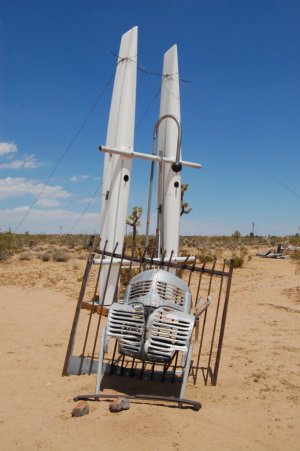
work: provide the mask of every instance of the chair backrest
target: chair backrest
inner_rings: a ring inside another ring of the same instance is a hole
[[[142,303],[145,306],[156,308],[165,306],[170,307],[183,312],[189,313],[191,309],[191,294],[188,285],[178,277],[173,274],[161,269],[154,269],[145,271],[132,278],[130,283],[127,287],[124,299],[124,304]]]

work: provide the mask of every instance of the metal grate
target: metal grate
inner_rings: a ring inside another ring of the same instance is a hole
[[[173,302],[178,305],[183,306],[185,302],[185,294],[184,290],[169,283],[161,282],[163,281],[157,281],[156,290],[160,297],[162,299]]]
[[[202,262],[196,257],[191,264],[187,258],[180,263],[172,261],[172,255],[166,259],[164,252],[159,260],[146,249],[142,250],[132,247],[127,253],[125,246],[121,254],[106,251],[106,243],[101,251],[94,248],[90,250],[70,334],[63,371],[63,375],[78,374],[91,374],[96,372],[101,328],[107,326],[107,314],[114,309],[115,316],[111,316],[113,332],[119,332],[118,342],[123,341],[123,346],[133,346],[130,360],[123,358],[126,352],[128,356],[130,352],[115,343],[114,350],[109,347],[105,362],[111,365],[111,372],[125,372],[125,368],[130,368],[131,374],[140,374],[141,379],[146,371],[147,365],[136,360],[135,355],[140,352],[142,357],[146,354],[140,347],[141,335],[145,328],[145,320],[141,321],[140,313],[129,308],[134,303],[134,298],[129,300],[131,286],[128,283],[142,282],[142,274],[149,269],[155,271],[159,269],[180,275],[182,282],[176,287],[180,289],[187,285],[192,294],[196,322],[193,331],[193,347],[192,364],[189,375],[195,385],[202,375],[205,384],[217,385],[230,292],[233,269],[233,263],[225,260],[221,262]],[[119,273],[116,288],[115,298],[122,302],[122,293],[127,289],[123,304],[116,304],[108,310],[105,306],[105,298],[112,265],[118,260]],[[158,308],[172,307],[171,302],[161,299],[166,291],[163,285],[160,293],[156,290],[143,294],[149,287],[144,278],[143,284],[139,285],[139,295],[135,299],[151,312],[152,307],[146,298],[155,294]],[[163,379],[170,374],[173,381],[178,366],[177,359],[178,352],[175,352],[174,359],[164,367]],[[124,315],[128,313],[134,327],[118,328],[118,315]],[[151,337],[147,337],[151,352],[155,352],[156,340],[160,340],[161,347],[165,346],[164,337],[155,334]],[[191,299],[187,293],[186,307],[173,302],[174,308],[182,313],[190,313]],[[101,298],[99,291],[99,276],[104,268],[106,262],[106,270],[107,278]],[[199,317],[199,308],[208,298],[212,298],[212,305]],[[159,365],[154,360],[151,371],[151,377],[155,375]],[[168,336],[167,341],[177,343],[178,336]],[[174,284],[172,280],[158,278],[157,282],[166,282]],[[136,282],[131,278],[138,273],[140,278]],[[117,354],[117,349],[123,353],[121,357]],[[125,311],[120,308],[126,306]]]
[[[195,321],[195,316],[186,314],[164,307],[162,307],[155,310],[149,317],[147,324],[147,331],[145,345],[145,358],[151,361],[155,361],[166,362],[172,360],[175,352],[180,351],[185,355],[187,353]],[[183,360],[186,358],[183,355]]]
[[[125,354],[137,356],[137,355],[141,354],[144,334],[145,329],[144,312],[143,306],[141,304],[131,305],[121,305],[117,304],[110,308],[108,316],[106,335],[109,337],[113,337],[119,339],[119,353]]]
[[[144,280],[142,281],[136,282],[131,284],[131,286],[129,296],[129,302],[133,299],[145,296],[151,291],[152,284],[152,280]]]

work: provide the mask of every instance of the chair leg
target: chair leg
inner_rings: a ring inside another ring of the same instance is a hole
[[[184,398],[185,395],[185,391],[188,378],[190,370],[191,361],[192,351],[192,345],[190,345],[188,352],[188,353],[184,370],[183,378],[180,393],[180,398]]]
[[[99,350],[99,356],[97,370],[96,385],[95,390],[95,394],[98,395],[100,391],[100,387],[103,376],[105,372],[105,370],[103,367],[104,351],[105,339],[105,335],[106,329],[104,326],[101,335]]]

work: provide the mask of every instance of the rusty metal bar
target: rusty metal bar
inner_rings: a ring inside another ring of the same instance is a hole
[[[190,287],[191,280],[194,270],[196,264],[197,256],[196,256],[189,274],[188,285]]]
[[[175,381],[176,372],[178,360],[178,353],[179,355],[178,350],[176,353],[175,362],[173,370],[172,379],[172,383],[176,382]]]
[[[140,375],[140,379],[142,379],[144,375],[145,364],[146,366],[144,359],[142,362],[142,367]]]
[[[204,333],[206,324],[207,312],[207,308],[204,313],[203,324],[202,323],[201,337],[198,350],[197,360],[195,376],[194,383],[195,384],[197,380],[199,367],[200,360],[202,349],[204,338]],[[200,317],[199,320],[200,322]]]
[[[197,289],[196,297],[195,308],[197,304],[198,303],[199,295],[201,287],[202,276],[204,272],[204,271],[201,271],[199,275],[199,279]],[[202,270],[203,270],[205,269],[206,261],[204,261],[202,265]]]
[[[77,327],[80,315],[81,310],[81,306],[84,298],[86,287],[93,261],[94,256],[94,252],[91,252],[88,257],[84,274],[79,295],[71,330],[67,349],[62,375],[68,375],[68,370],[69,360],[72,354],[73,350]]]
[[[108,284],[109,279],[112,265],[113,257],[117,248],[118,244],[118,241],[115,245],[114,251],[112,254],[109,266],[105,285],[103,295],[103,297],[101,301],[101,309],[99,314],[96,332],[91,359],[90,364],[89,371],[89,375],[91,374],[93,362],[94,361],[95,351],[98,339],[99,330],[101,322],[102,317],[103,307],[106,295]]]
[[[155,245],[152,251],[152,254],[149,262],[150,264],[149,270],[150,269],[152,269],[153,264],[153,260],[155,256],[155,250],[156,252]],[[145,258],[145,262],[146,261],[149,259]]]
[[[212,269],[212,273],[211,271],[209,285],[207,296],[211,295],[210,294],[212,282],[212,277],[213,277],[216,264],[216,259],[214,259]],[[224,275],[224,274],[221,270],[220,274],[223,279]]]
[[[122,359],[120,371],[120,376],[123,375],[124,367],[125,356],[123,353],[122,358]]]
[[[111,363],[112,361],[110,368],[110,375],[112,375],[113,374],[114,366],[116,352],[118,340],[115,340],[114,349],[112,358]]]
[[[102,268],[103,258],[104,260],[104,254],[102,254],[98,272],[97,277],[96,284],[92,301],[92,307],[89,314],[89,318],[87,327],[86,332],[84,343],[80,360],[80,364],[78,372],[78,375],[82,374],[81,373],[85,352],[86,347],[89,334],[90,327],[93,313],[94,313],[94,306],[96,298],[96,293],[98,288],[100,272]],[[106,248],[107,244],[107,239],[104,246],[104,250]]]
[[[142,269],[142,267],[144,260],[147,250],[146,246],[144,249],[144,251],[140,259],[140,263],[138,273],[140,273]]]
[[[170,258],[169,259],[167,268],[167,272],[169,272],[170,266],[171,261],[174,253],[173,249],[170,254]]]
[[[135,361],[135,357],[133,357],[132,360],[132,364],[130,372],[130,376],[133,377],[134,373],[134,367]]]
[[[210,274],[217,276],[229,276],[229,272],[225,272],[224,274],[219,270],[215,270],[208,268],[199,267],[195,267],[194,270],[196,272]],[[124,260],[132,260],[132,262],[140,263],[140,258],[132,256],[124,255]],[[121,259],[121,254],[105,251],[105,255],[109,257],[113,256],[114,258]],[[152,255],[151,258],[147,257],[144,258],[144,263],[148,263],[153,265],[153,260],[156,256]],[[180,266],[179,269],[190,270],[194,267],[185,264],[184,267]],[[178,269],[178,265],[175,261],[175,263],[170,262],[170,268],[174,268]],[[93,252],[101,255],[103,252],[103,250],[95,249],[93,249]],[[156,266],[160,266],[160,262],[155,262]],[[186,258],[185,263],[187,260]]]
[[[222,347],[224,336],[226,320],[228,308],[230,291],[231,287],[232,278],[233,270],[233,261],[231,258],[230,263],[229,275],[227,283],[225,299],[223,310],[219,339],[216,360],[214,370],[214,374],[213,378],[212,385],[216,386],[218,375],[220,362]]]
[[[216,331],[217,324],[219,313],[220,302],[222,293],[223,283],[224,278],[223,276],[220,280],[220,284],[218,298],[216,311],[215,316],[213,331],[211,341],[209,356],[207,367],[207,372],[205,378],[205,385],[207,385],[208,380],[208,376],[210,367],[213,349]],[[223,267],[223,271],[225,266],[225,262],[224,260]]]
[[[116,284],[116,286],[114,295],[114,299],[115,301],[118,297],[118,291],[119,283],[121,272],[122,265],[126,248],[126,243],[124,243],[122,251],[120,263],[118,273]]]
[[[153,380],[154,375],[155,363],[154,361],[152,364],[151,371],[150,381],[151,380]]]
[[[161,401],[174,403],[178,404],[178,408],[184,408],[184,404],[191,406],[192,410],[199,411],[202,406],[200,402],[196,401],[179,398],[168,396],[162,396],[150,395],[138,394],[136,395],[122,395],[122,397],[129,399]],[[119,394],[100,394],[96,395],[79,395],[72,399],[76,402],[80,400],[94,401],[98,401],[101,399],[115,399],[121,396]]]

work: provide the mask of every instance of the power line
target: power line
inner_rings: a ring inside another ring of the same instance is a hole
[[[70,230],[69,234],[73,234],[72,233],[74,229],[80,221],[82,218],[86,213],[89,207],[93,201],[96,196],[102,185],[102,182],[101,182],[96,189],[90,200],[78,218],[75,222]]]
[[[114,78],[115,72],[114,71],[92,105],[89,111],[78,129],[69,143],[64,150],[51,171],[38,194],[32,203],[19,222],[13,233],[16,233],[28,215],[43,193],[46,187],[53,176],[56,170],[63,160],[74,143],[79,136],[88,121],[93,113],[96,107]]]
[[[160,93],[161,89],[161,87],[159,87],[159,88],[151,100],[138,121],[136,126],[135,129],[136,130],[137,130],[148,113],[152,105],[155,101]]]

